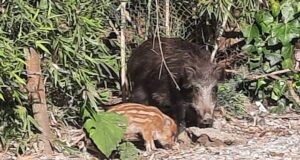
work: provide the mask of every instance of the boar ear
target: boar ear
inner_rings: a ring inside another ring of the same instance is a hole
[[[218,65],[215,67],[214,74],[214,75],[219,82],[220,82],[224,81],[225,77],[225,70],[222,66]]]
[[[191,87],[191,83],[190,83],[195,74],[195,70],[191,67],[185,67],[184,69],[185,77],[183,83],[183,87],[185,88],[189,88]]]

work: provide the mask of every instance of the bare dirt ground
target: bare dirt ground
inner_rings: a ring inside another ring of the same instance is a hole
[[[232,117],[227,119],[223,117],[216,120],[217,125],[213,126],[216,128],[204,129],[194,128],[188,128],[185,136],[181,135],[181,139],[186,143],[181,144],[179,151],[170,151],[162,150],[145,157],[145,159],[164,159],[175,160],[180,159],[199,160],[203,159],[218,160],[245,159],[249,160],[254,159],[277,159],[296,160],[300,159],[300,114],[294,114],[276,115],[269,114],[262,116],[257,116],[256,121],[243,119],[244,120],[239,120]]]
[[[166,150],[160,149],[151,153],[148,153],[141,151],[141,160],[182,160],[186,159],[191,160],[198,160],[205,159],[214,160],[257,159],[273,159],[300,160],[300,114],[293,113],[281,114],[283,115],[265,113],[247,114],[249,115],[241,118],[233,117],[223,111],[216,114],[216,119],[213,128],[208,128],[202,129],[195,127],[188,128],[187,130],[180,135],[178,140],[179,146],[176,150]],[[91,159],[100,159],[96,154],[92,155],[84,150],[70,154],[56,153],[51,156],[44,156],[33,151],[25,155],[15,156],[13,152],[0,153],[0,160],[14,159],[23,160],[33,160],[37,159],[46,160],[61,160],[68,159],[72,160]],[[57,130],[55,134],[69,146],[84,148],[82,141],[83,141],[83,130],[69,129],[67,130]]]

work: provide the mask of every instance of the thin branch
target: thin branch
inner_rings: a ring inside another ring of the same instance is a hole
[[[162,60],[161,64],[159,77],[161,76],[162,64],[166,69],[167,71],[170,76],[176,87],[176,89],[180,90],[180,88],[175,79],[174,76],[168,67],[166,63],[162,48],[159,32],[159,15],[158,11],[159,7],[158,4],[158,0],[155,0],[156,6],[156,30],[158,41],[160,52],[160,53]],[[156,53],[157,53],[154,49],[154,42],[153,44],[153,48],[152,50]],[[155,36],[154,39],[155,41]]]
[[[267,74],[253,75],[248,75],[247,74],[246,79],[253,80],[255,80],[261,78],[270,77],[276,79],[280,78],[275,75],[282,74],[286,73],[289,72],[293,71],[289,69],[285,69],[283,70],[275,71]],[[230,70],[226,69],[225,72],[229,73],[240,74],[241,74],[241,73],[235,70]]]
[[[289,69],[285,69],[283,70],[275,71],[267,74],[257,75],[251,75],[250,74],[249,79],[253,80],[261,78],[269,77],[275,75],[286,73],[292,71]]]
[[[216,36],[218,37],[222,36],[223,33],[227,23],[229,15],[229,13],[227,13],[224,17],[223,22],[218,35]],[[211,62],[213,62],[216,54],[219,47],[217,41],[218,38],[217,38],[214,45],[214,50],[212,52],[211,57],[210,61],[211,59]],[[233,4],[229,4],[227,10],[229,12],[230,12],[232,5]]]
[[[293,88],[293,84],[291,80],[288,80],[287,83],[288,88],[291,95],[293,99],[294,99],[298,106],[300,106],[300,99],[296,92],[295,92]]]

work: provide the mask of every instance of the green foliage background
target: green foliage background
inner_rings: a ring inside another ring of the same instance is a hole
[[[255,19],[254,23],[247,24],[243,23],[242,26],[242,30],[243,34],[246,39],[246,44],[243,48],[248,52],[248,61],[249,71],[255,74],[265,74],[285,69],[294,69],[294,46],[297,38],[300,38],[300,20],[299,16],[300,10],[300,1],[294,0],[286,0],[281,2],[272,0],[270,2],[270,9],[266,9],[258,11],[253,18]],[[293,82],[293,87],[297,95],[300,95],[299,88],[299,78],[300,74],[299,71],[295,71],[277,75],[278,77],[275,79],[269,77],[261,78],[256,81],[251,81],[249,84],[247,89],[251,90],[254,95],[256,100],[264,100],[270,109],[271,111],[280,112],[284,112],[287,106],[292,106],[293,109],[299,109],[293,98],[290,95],[287,85],[287,81],[290,80]]]
[[[107,89],[108,82],[112,89],[117,87],[118,81],[118,71],[119,69],[118,56],[111,53],[103,42],[103,39],[106,35],[105,19],[107,12],[111,11],[110,5],[113,1],[108,0],[96,1],[92,0],[80,1],[75,0],[65,1],[51,1],[45,0],[31,1],[18,0],[14,1],[3,1],[0,6],[0,103],[0,112],[1,116],[0,127],[0,136],[4,146],[10,145],[9,140],[20,136],[18,127],[25,125],[23,120],[18,121],[18,114],[13,110],[18,106],[26,107],[31,114],[26,93],[24,89],[26,73],[24,73],[26,56],[23,49],[30,46],[38,49],[42,60],[42,73],[45,79],[49,106],[55,107],[56,106],[65,107],[66,114],[56,118],[62,118],[72,121],[72,119],[79,120],[78,113],[80,107],[87,106],[96,107],[102,101],[106,101],[112,91]],[[27,129],[22,136],[29,135],[31,128]]]

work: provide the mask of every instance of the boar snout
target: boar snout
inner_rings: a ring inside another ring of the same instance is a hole
[[[203,118],[202,123],[208,125],[212,125],[213,121],[213,117],[212,114],[208,113],[206,113]]]

